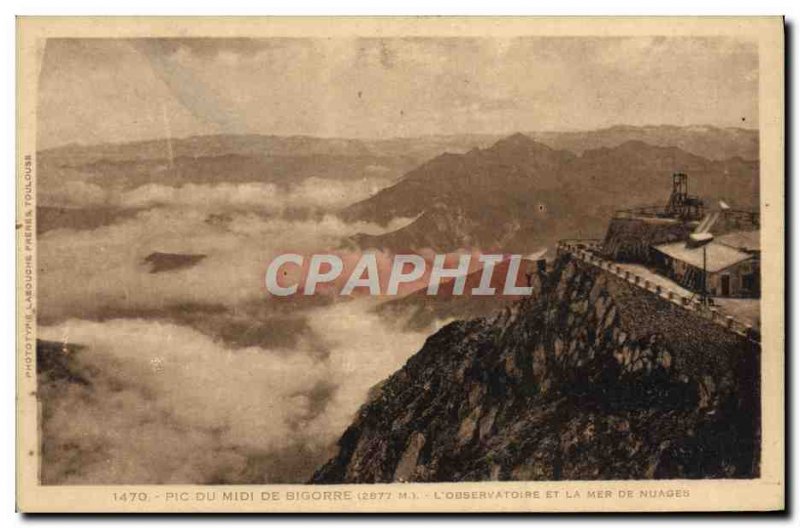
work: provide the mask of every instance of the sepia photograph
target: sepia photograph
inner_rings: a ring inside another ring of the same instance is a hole
[[[19,483],[25,511],[296,511],[503,511],[758,510],[783,508],[783,22],[779,17],[727,19],[338,19],[64,19],[33,18],[18,19],[20,102],[17,217]]]

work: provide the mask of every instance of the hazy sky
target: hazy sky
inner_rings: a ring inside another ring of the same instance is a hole
[[[625,38],[536,38],[487,38],[183,39],[63,39],[47,41],[40,79],[39,140],[42,148],[73,142],[98,143],[218,133],[245,133],[375,138],[460,133],[505,133],[537,130],[590,129],[620,124],[700,124],[754,127],[758,124],[758,56],[755,44],[725,38],[647,37]]]

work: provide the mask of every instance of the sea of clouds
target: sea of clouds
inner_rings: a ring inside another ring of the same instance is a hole
[[[126,190],[104,189],[95,183],[69,182],[47,198],[70,207],[116,207],[136,210],[133,215],[94,229],[54,229],[41,235],[38,246],[39,339],[82,347],[68,358],[72,367],[87,383],[54,380],[42,393],[47,397],[42,475],[45,483],[153,483],[298,482],[309,478],[313,469],[324,461],[372,387],[387,377],[420,348],[430,331],[410,332],[398,321],[388,321],[374,313],[375,299],[347,299],[271,306],[263,284],[267,262],[281,252],[331,251],[352,234],[396,229],[411,220],[399,218],[387,226],[343,222],[334,212],[380,188],[386,181],[344,182],[311,178],[285,190],[268,184],[218,185],[185,184],[178,187],[151,185]],[[272,315],[301,317],[304,322],[288,344],[245,346],[219,331],[219,323],[203,324],[208,307],[247,326],[260,327]],[[153,252],[206,255],[192,267],[153,274],[144,259]],[[301,220],[283,213],[299,204],[316,211]],[[179,316],[192,313],[192,324],[183,324]]]
[[[278,212],[288,207],[298,207],[332,210],[362,200],[391,184],[392,179],[378,175],[349,180],[338,180],[310,177],[288,187],[262,182],[228,183],[187,183],[177,186],[150,183],[130,189],[123,186],[104,186],[92,181],[77,179],[61,182],[56,186],[39,189],[38,200],[40,205],[75,207],[89,207],[112,206],[122,208],[137,208],[157,206],[207,208],[231,210],[244,209],[255,209],[262,212]]]

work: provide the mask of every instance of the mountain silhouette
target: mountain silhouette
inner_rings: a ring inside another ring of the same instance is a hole
[[[710,201],[722,199],[736,207],[749,208],[758,204],[758,162],[735,158],[720,161],[710,160],[675,147],[654,146],[638,140],[627,141],[619,145],[588,150],[579,155],[565,150],[553,149],[522,134],[513,134],[484,149],[474,149],[463,154],[445,153],[432,159],[406,174],[400,181],[365,200],[349,206],[341,212],[344,219],[369,221],[384,224],[397,217],[418,217],[415,221],[396,231],[375,236],[359,235],[352,240],[360,246],[394,250],[426,247],[442,251],[469,248],[518,252],[531,252],[552,244],[567,233],[575,237],[600,237],[615,209],[666,203],[671,189],[671,173],[688,172],[692,192]]]

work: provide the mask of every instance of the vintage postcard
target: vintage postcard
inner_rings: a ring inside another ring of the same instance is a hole
[[[498,512],[759,511],[784,509],[784,25],[779,18],[73,18],[23,17],[18,20],[17,366],[17,505],[23,512]]]

